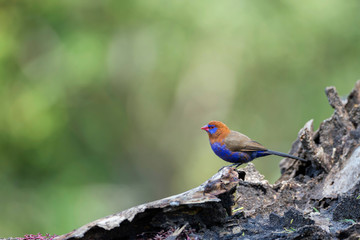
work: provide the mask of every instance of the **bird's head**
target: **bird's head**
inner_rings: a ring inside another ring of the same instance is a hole
[[[214,139],[219,137],[223,135],[224,138],[229,132],[230,134],[230,129],[223,123],[219,121],[211,121],[206,125],[201,128],[201,129],[206,131],[208,133],[209,137]]]

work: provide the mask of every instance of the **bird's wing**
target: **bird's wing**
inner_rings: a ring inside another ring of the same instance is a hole
[[[224,139],[225,146],[230,150],[235,152],[244,151],[258,151],[267,150],[266,148],[259,143],[255,141],[253,141],[248,137],[245,135],[238,132],[232,131],[231,131],[229,135]]]

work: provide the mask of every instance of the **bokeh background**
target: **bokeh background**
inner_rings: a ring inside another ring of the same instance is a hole
[[[326,86],[335,85],[342,96],[348,94],[360,76],[360,2],[335,0],[323,1],[258,1],[248,0],[226,1],[117,1],[105,0],[69,1],[12,1],[0,1],[0,237],[19,236],[29,233],[63,234],[91,221],[145,202],[176,194],[201,184],[225,164],[212,153],[206,134],[199,129],[210,120],[222,120],[233,129],[244,133],[273,150],[288,152],[300,128],[310,119],[314,118],[315,128],[333,113],[323,92]],[[279,177],[279,157],[267,157],[253,161],[258,169],[272,183]]]

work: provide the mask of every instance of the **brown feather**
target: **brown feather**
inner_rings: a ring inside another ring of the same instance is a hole
[[[231,131],[224,140],[224,142],[227,148],[232,151],[236,152],[243,151],[258,151],[267,150],[267,148],[266,148],[259,143],[255,141],[253,141],[248,137],[245,135],[235,131]]]
[[[211,121],[207,124],[210,125],[214,125],[218,130],[213,134],[207,133],[209,134],[209,138],[211,143],[219,142],[220,143],[224,143],[228,149],[235,152],[244,151],[258,151],[267,150],[267,148],[266,148],[259,143],[255,141],[252,141],[250,138],[243,134],[235,131],[231,131],[225,124],[219,121]]]

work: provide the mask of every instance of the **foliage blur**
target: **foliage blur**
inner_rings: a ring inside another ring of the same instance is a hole
[[[226,164],[211,152],[206,134],[199,129],[210,120],[221,120],[233,129],[244,133],[273,150],[288,152],[300,128],[312,117],[315,121],[315,128],[333,113],[323,92],[326,86],[335,85],[342,96],[347,95],[360,75],[359,61],[360,53],[360,1],[254,1],[250,0],[228,1],[113,1],[109,0],[101,1],[27,1],[14,0],[0,2],[0,189],[0,237],[19,236],[30,233],[62,234],[93,220],[125,209],[135,205],[181,192],[200,184]],[[280,157],[266,157],[254,161],[257,169],[273,183],[280,175],[278,167]]]

